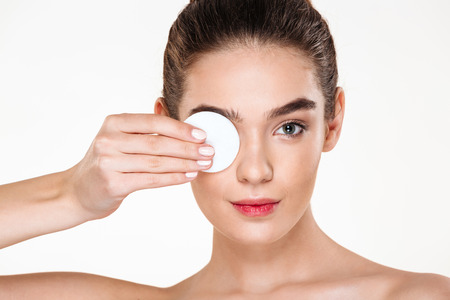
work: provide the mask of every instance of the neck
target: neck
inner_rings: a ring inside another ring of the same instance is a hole
[[[327,269],[329,270],[333,255],[340,247],[320,230],[315,221],[310,206],[296,225],[291,229],[289,233],[273,243],[261,245],[245,245],[229,239],[216,230],[214,230],[212,258],[210,262],[202,271],[204,280],[209,281],[208,286],[220,287],[235,290],[264,292],[290,282],[309,281],[319,277]],[[215,274],[209,277],[208,274]]]

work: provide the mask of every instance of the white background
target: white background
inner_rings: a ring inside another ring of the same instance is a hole
[[[345,88],[347,99],[346,115],[341,140],[333,151],[323,155],[312,205],[317,220],[322,229],[340,244],[363,256],[382,264],[411,271],[437,273],[450,276],[450,193],[449,189],[450,67],[450,2],[445,0],[418,1],[404,0],[389,1],[315,0],[316,7],[328,20],[337,46],[341,85]],[[154,101],[162,90],[162,57],[170,25],[188,1],[130,1],[92,0],[64,1],[0,0],[0,183],[7,183],[67,169],[81,159],[108,114],[126,112],[133,113],[152,112]],[[0,274],[52,271],[76,271],[92,273],[158,286],[170,286],[198,271],[209,261],[212,229],[197,207],[189,185],[185,185],[137,192],[129,196],[119,210],[106,219],[89,222],[71,230],[40,237],[0,250]]]

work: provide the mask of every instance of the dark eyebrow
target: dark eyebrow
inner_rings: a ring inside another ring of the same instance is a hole
[[[286,115],[298,110],[311,110],[316,108],[316,102],[305,98],[298,98],[280,107],[275,108],[267,112],[267,121],[280,116]],[[195,113],[203,111],[209,111],[221,114],[233,122],[238,123],[242,122],[242,118],[240,116],[238,112],[232,109],[225,109],[214,106],[202,104],[193,109],[189,112],[189,116]]]
[[[298,98],[280,107],[270,110],[267,115],[267,120],[268,120],[281,116],[289,114],[298,110],[312,110],[316,108],[316,102],[313,101],[305,98]]]
[[[189,112],[189,116],[195,113],[203,111],[209,111],[221,114],[222,115],[227,118],[233,122],[238,123],[242,121],[242,119],[239,114],[239,113],[232,109],[228,110],[228,109],[219,108],[219,107],[202,104],[201,104]]]

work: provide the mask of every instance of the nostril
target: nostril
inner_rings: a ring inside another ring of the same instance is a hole
[[[244,153],[246,154],[239,158],[236,169],[236,174],[238,181],[243,182],[254,184],[265,183],[271,181],[273,177],[273,169],[269,161],[266,157],[263,157],[257,153]]]

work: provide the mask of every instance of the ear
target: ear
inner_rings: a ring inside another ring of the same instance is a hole
[[[165,103],[165,99],[163,97],[159,97],[156,101],[154,107],[154,113],[156,114],[165,116],[169,116],[169,112]]]
[[[335,95],[335,110],[334,119],[330,120],[326,122],[326,127],[325,138],[322,152],[327,152],[332,150],[338,142],[340,135],[342,127],[345,109],[345,96],[344,91],[341,87],[337,87]]]

